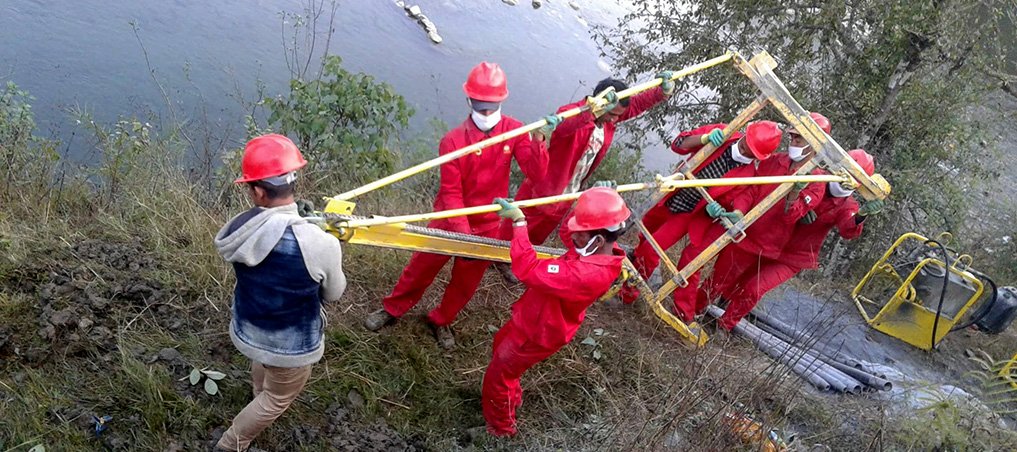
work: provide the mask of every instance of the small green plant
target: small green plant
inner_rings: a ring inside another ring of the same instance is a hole
[[[589,346],[593,348],[591,355],[595,360],[600,360],[603,356],[600,342],[595,339],[594,336],[601,337],[605,335],[605,330],[601,328],[595,328],[592,333],[592,335],[588,336],[582,341],[581,340],[581,345]]]
[[[306,81],[300,78],[291,79],[289,96],[264,99],[263,103],[269,113],[268,123],[281,133],[295,137],[298,145],[315,170],[346,170],[349,174],[366,175],[378,175],[391,172],[398,161],[398,156],[390,147],[401,130],[406,127],[413,112],[402,96],[396,93],[390,85],[376,81],[370,75],[349,72],[341,67],[341,57],[330,55],[325,57],[321,76],[314,80]]]
[[[198,369],[194,367],[187,378],[192,386],[196,385],[204,379],[204,383],[203,387],[206,393],[213,396],[219,394],[219,388],[216,381],[223,380],[226,376],[224,373],[206,368]]]
[[[34,99],[27,91],[19,89],[14,82],[8,81],[5,86],[0,86],[0,190],[0,198],[16,195],[20,197],[30,196],[41,190],[46,190],[51,181],[53,169],[59,159],[56,142],[33,136],[36,126],[30,102]]]
[[[1017,414],[1017,389],[1012,385],[1015,378],[1013,366],[1009,364],[1011,360],[1006,358],[997,360],[988,353],[981,350],[974,352],[967,350],[968,358],[981,368],[967,372],[967,376],[976,380],[980,385],[981,399],[997,414],[1003,416]]]
[[[108,204],[117,200],[124,190],[124,185],[130,184],[137,176],[138,170],[145,165],[143,159],[155,144],[151,131],[151,124],[134,118],[120,119],[110,128],[95,122],[88,113],[81,112],[78,120],[92,132],[102,156],[102,163],[95,171],[102,180],[103,197]]]

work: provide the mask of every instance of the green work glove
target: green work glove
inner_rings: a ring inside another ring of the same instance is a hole
[[[542,136],[545,140],[549,140],[553,132],[556,128],[562,122],[562,118],[556,114],[554,115],[549,115],[542,118],[547,124],[541,127],[534,131],[535,134]]]
[[[737,222],[742,218],[743,214],[739,211],[727,212],[718,202],[714,201],[707,204],[705,209],[708,215],[712,218],[722,218],[727,219],[732,222]]]
[[[303,199],[296,200],[298,214],[302,217],[314,216],[315,207],[312,201]]]
[[[811,224],[815,222],[817,215],[814,210],[809,210],[798,222],[805,225]]]
[[[661,89],[664,95],[670,97],[674,93],[675,89],[675,84],[672,79],[673,77],[673,72],[669,71],[662,71],[656,75],[656,78],[660,78],[662,80],[660,86]]]
[[[603,100],[607,103],[601,104],[593,97],[587,97],[587,103],[590,107],[592,112],[596,118],[599,118],[616,107],[619,100],[617,94],[613,89],[610,88],[604,92]]]
[[[721,218],[726,219],[733,223],[736,223],[741,220],[743,216],[742,212],[737,210],[730,212],[723,212],[720,216]]]
[[[616,189],[618,185],[616,181],[612,180],[601,180],[603,181],[598,181],[593,184],[593,187],[605,187],[613,189]]]
[[[725,142],[724,137],[722,129],[715,129],[710,132],[700,137],[701,144],[712,143],[716,147],[720,146]]]
[[[508,219],[514,222],[525,219],[523,212],[517,207],[513,205],[507,200],[503,198],[495,198],[494,202],[500,205],[501,209],[497,213],[500,217]]]
[[[705,206],[705,210],[708,215],[712,218],[718,218],[727,211],[717,202],[715,201],[709,203]]]
[[[867,202],[862,205],[857,214],[857,215],[862,216],[866,216],[874,214],[881,212],[884,206],[884,201],[880,200],[873,200]]]

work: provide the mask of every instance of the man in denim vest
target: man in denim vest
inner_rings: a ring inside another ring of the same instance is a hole
[[[337,301],[345,289],[346,280],[341,267],[341,249],[339,241],[300,216],[294,198],[294,186],[298,170],[307,163],[293,142],[283,135],[269,134],[252,139],[246,146],[242,162],[242,177],[235,182],[247,184],[249,196],[255,207],[232,218],[215,236],[215,245],[220,255],[233,265],[236,275],[230,336],[237,349],[252,361],[252,378],[254,398],[235,418],[216,446],[217,450],[246,451],[254,438],[284,412],[300,393],[309,378],[312,365],[321,359],[324,350],[322,302]]]

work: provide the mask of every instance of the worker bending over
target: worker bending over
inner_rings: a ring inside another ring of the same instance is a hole
[[[782,279],[777,267],[764,267],[764,263],[778,260],[782,249],[792,238],[795,224],[808,213],[820,205],[826,192],[826,183],[817,183],[794,182],[782,203],[778,203],[760,217],[745,232],[745,238],[738,242],[729,244],[721,250],[714,265],[713,275],[700,287],[695,299],[683,298],[681,304],[687,309],[694,302],[698,314],[717,296],[725,296],[729,302],[717,325],[728,332],[755,307],[761,296],[760,290],[765,286],[774,287],[773,282]],[[791,138],[787,154],[776,154],[769,160],[760,164],[756,171],[758,177],[794,175],[815,153],[798,131],[793,128],[787,131]],[[733,209],[737,212],[746,212],[763,201],[779,184],[748,186],[741,190],[732,202]],[[829,134],[832,128],[829,119],[818,113],[811,113],[812,118],[823,131]],[[710,236],[715,239],[722,231],[715,229]],[[824,173],[818,169],[812,172],[815,176]],[[691,290],[685,289],[682,294],[692,294]]]
[[[628,98],[619,99],[615,93],[629,88],[623,81],[609,78],[600,81],[593,91],[594,96],[612,88],[605,97],[609,101],[605,107],[598,107],[592,97],[559,108],[558,113],[590,104],[591,109],[561,122],[550,137],[548,148],[549,160],[548,171],[542,178],[527,176],[521,184],[515,199],[520,200],[574,193],[580,190],[584,182],[589,178],[604,159],[611,145],[618,123],[634,118],[671,96],[675,89],[671,71],[665,71],[656,76],[662,80],[660,87]],[[542,244],[557,227],[570,207],[566,202],[528,208],[525,212],[529,226],[529,238],[533,244]],[[502,237],[507,240],[513,236],[510,226],[507,222],[502,229]]]
[[[497,214],[511,220],[513,236],[510,248],[512,271],[526,287],[526,292],[512,305],[512,318],[495,334],[491,361],[484,376],[482,391],[482,407],[488,432],[497,436],[511,436],[517,433],[515,411],[522,403],[521,375],[534,365],[552,355],[573,339],[590,305],[606,293],[620,274],[624,257],[622,251],[614,245],[631,213],[617,192],[609,188],[599,187],[588,190],[581,195],[575,205],[575,214],[566,224],[571,234],[566,253],[560,257],[551,259],[538,259],[528,235],[527,220],[521,210],[502,199],[495,200],[503,207]]]
[[[441,165],[441,182],[433,210],[440,211],[489,204],[492,198],[507,196],[512,157],[516,159],[527,178],[542,179],[548,161],[544,135],[534,137],[524,134],[502,143],[486,147],[479,153],[473,153]],[[465,121],[442,138],[438,154],[443,155],[499,134],[521,127],[522,122],[501,113],[501,104],[508,96],[507,82],[504,72],[497,64],[483,62],[472,69],[463,87],[472,111]],[[418,303],[450,256],[418,252],[413,254],[391,294],[382,301],[383,308],[370,313],[365,320],[365,328],[376,331],[400,318]],[[489,261],[455,257],[450,280],[446,287],[440,304],[427,315],[426,320],[441,347],[449,349],[456,343],[450,326],[478,288]],[[434,220],[427,227],[493,238],[499,235],[499,216],[494,213]],[[542,130],[549,135],[557,122],[552,121]]]
[[[246,144],[242,160],[242,177],[235,182],[247,184],[248,194],[255,207],[234,217],[217,233],[214,242],[219,254],[232,265],[236,275],[229,336],[237,349],[251,360],[254,399],[235,417],[232,424],[217,443],[216,449],[230,451],[247,450],[254,438],[277,419],[299,395],[311,375],[311,365],[320,360],[324,352],[322,302],[337,301],[345,290],[346,280],[341,267],[341,249],[339,241],[299,215],[294,198],[294,187],[298,170],[307,163],[293,142],[283,135],[271,134],[254,138]]]
[[[723,136],[724,123],[711,124],[680,133],[670,147],[677,154],[688,155],[697,153],[709,142],[717,149],[702,163],[692,171],[698,178],[719,178],[750,177],[754,175],[756,163],[767,159],[776,149],[780,142],[781,133],[774,122],[761,121],[748,125],[745,136],[737,130],[727,137]],[[687,188],[677,190],[648,211],[642,219],[644,225],[663,250],[669,249],[688,233],[689,225],[696,216],[705,217],[704,209],[706,204],[699,190]],[[648,279],[659,264],[660,258],[648,241],[640,234],[639,243],[633,252],[633,263],[644,279]],[[622,301],[632,303],[639,295],[638,290],[626,283],[621,292]],[[721,197],[736,190],[736,186],[708,187],[707,192],[714,198]],[[678,264],[679,269],[685,266],[696,255],[683,255]],[[698,273],[690,278],[690,284],[698,283]]]
[[[804,269],[818,268],[818,257],[824,241],[831,229],[837,227],[841,237],[849,240],[860,237],[866,217],[882,210],[883,200],[868,201],[861,208],[852,197],[853,187],[837,182],[821,184],[826,194],[816,207],[805,214],[794,226],[791,239],[786,242],[777,258],[761,257],[754,270],[743,273],[735,283],[720,288],[721,295],[729,300],[729,306],[722,320],[722,326],[735,324],[756,306],[766,293],[790,279]],[[871,155],[859,148],[847,153],[870,176],[874,174],[874,161]]]

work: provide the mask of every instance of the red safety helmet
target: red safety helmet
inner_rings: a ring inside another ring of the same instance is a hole
[[[241,164],[241,177],[235,180],[236,183],[246,183],[286,174],[302,168],[307,162],[295,144],[285,136],[277,134],[267,134],[252,139],[246,144]]]
[[[578,199],[574,208],[574,215],[566,224],[571,231],[585,231],[614,228],[629,218],[631,214],[624,201],[615,189],[605,187],[595,187],[584,192]]]
[[[782,131],[776,122],[763,120],[751,123],[746,128],[745,140],[750,150],[757,160],[764,160],[770,156],[778,147],[782,138]]]
[[[875,171],[874,157],[862,149],[855,149],[848,152],[848,155],[864,170],[867,175],[872,176]]]
[[[480,63],[471,70],[466,81],[463,85],[463,89],[466,95],[471,99],[487,102],[500,102],[508,98],[507,80],[504,72],[498,64],[486,62]]]
[[[832,126],[828,118],[821,114],[816,112],[810,112],[810,116],[819,126],[826,134],[831,134]],[[790,134],[800,135],[801,134],[793,127],[787,131]]]

